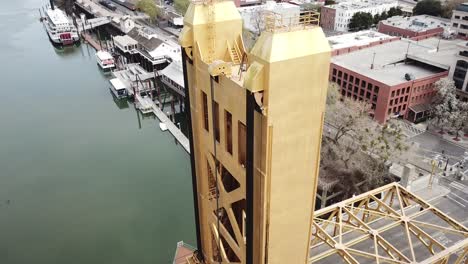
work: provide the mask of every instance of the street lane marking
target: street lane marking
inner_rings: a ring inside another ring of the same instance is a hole
[[[446,196],[448,199],[452,201],[457,203],[458,204],[463,207],[467,207],[465,205],[454,199],[449,196]]]
[[[453,195],[467,203],[468,203],[468,201],[465,199],[461,197],[454,193],[450,193],[450,195]]]

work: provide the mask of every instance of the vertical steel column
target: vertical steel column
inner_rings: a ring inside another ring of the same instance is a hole
[[[182,55],[183,73],[185,89],[185,113],[187,121],[188,132],[188,136],[190,144],[190,156],[192,179],[193,199],[194,205],[195,223],[197,242],[197,249],[203,252],[201,239],[200,228],[199,210],[197,180],[196,170],[195,163],[195,154],[193,141],[193,137],[191,115],[190,98],[188,77],[187,74],[187,67],[186,62],[188,58],[186,54],[185,49],[182,48]],[[203,258],[203,254],[198,254],[198,259]]]
[[[250,91],[246,90],[246,125],[247,129],[246,148],[246,205],[246,264],[254,264],[253,243],[253,232],[254,224],[253,220],[254,204],[254,146],[254,123],[255,103],[256,105],[255,99],[253,95]]]

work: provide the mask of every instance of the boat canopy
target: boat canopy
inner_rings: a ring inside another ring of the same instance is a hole
[[[105,51],[98,51],[97,53],[96,51],[96,55],[101,61],[108,60],[112,60],[113,58],[111,54],[109,52]]]
[[[119,90],[126,89],[126,87],[124,83],[119,79],[117,78],[115,78],[110,80],[111,85],[113,86],[115,90]]]

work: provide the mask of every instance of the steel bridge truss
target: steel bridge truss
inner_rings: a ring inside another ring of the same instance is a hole
[[[412,263],[436,263],[440,264],[453,263],[459,264],[468,262],[468,229],[436,208],[405,189],[398,184],[392,183],[315,212],[313,221],[309,263],[378,263],[393,263],[397,264]]]

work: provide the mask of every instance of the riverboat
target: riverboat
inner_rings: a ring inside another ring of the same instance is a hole
[[[42,18],[42,22],[51,42],[55,45],[59,45],[63,46],[72,45],[79,42],[80,38],[77,29],[69,20],[65,13],[61,10],[52,6],[45,13],[45,17]]]

